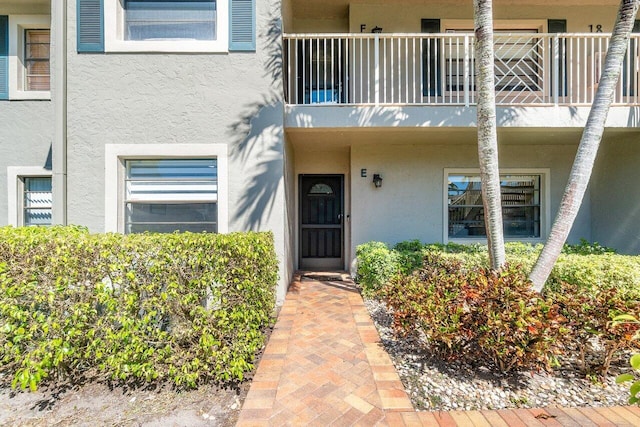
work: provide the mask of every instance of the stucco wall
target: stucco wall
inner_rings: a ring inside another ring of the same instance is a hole
[[[50,14],[50,0],[0,0],[0,15],[23,14]]]
[[[349,9],[349,32],[360,32],[360,25],[365,24],[368,29],[378,26],[383,28],[384,33],[401,32],[421,32],[421,18],[435,18],[443,20],[442,25],[446,27],[444,20],[450,19],[467,20],[473,29],[473,6],[471,1],[454,7],[444,1],[425,4],[404,4],[400,7],[396,4],[390,2],[385,4],[352,4]],[[603,6],[589,5],[560,6],[556,4],[541,5],[505,5],[495,4],[494,9],[495,28],[500,28],[500,20],[540,20],[541,25],[546,25],[546,19],[567,19],[567,32],[590,32],[589,25],[602,25],[603,32],[611,32],[617,12],[617,5],[607,5]],[[542,32],[547,32],[545,27]]]
[[[369,173],[367,178],[354,177],[351,184],[353,249],[357,245],[370,240],[378,240],[392,243],[415,238],[428,242],[442,242],[444,237],[444,168],[477,168],[477,150],[474,144],[404,144],[397,142],[392,144],[358,144],[351,147],[351,170],[356,172],[365,167]],[[550,168],[550,196],[551,218],[544,218],[547,223],[555,216],[575,152],[575,145],[523,145],[515,144],[500,144],[500,168]],[[590,197],[587,193],[586,201],[571,232],[570,241],[576,241],[580,238],[591,239]],[[376,189],[371,182],[372,173],[380,173],[383,178],[382,188]]]
[[[347,1],[291,0],[291,25],[288,20],[284,30],[289,33],[298,32],[360,32],[360,26],[364,24],[366,33],[376,26],[382,27],[384,32],[420,32],[420,18],[458,19],[473,20],[473,3],[466,0],[449,1],[439,0],[406,0],[384,1],[377,0]],[[562,1],[544,0],[525,1],[517,0],[494,1],[494,14],[496,25],[500,26],[499,20],[527,20],[568,19],[568,32],[590,32],[589,25],[601,25],[604,32],[611,31],[615,19],[618,3],[610,0],[592,1],[566,0]]]
[[[0,101],[0,224],[5,225],[9,223],[7,208],[8,201],[7,196],[8,187],[7,176],[7,166],[27,166],[50,167],[50,161],[49,157],[53,133],[53,109],[51,101]],[[0,15],[22,15],[27,14],[46,15],[50,14],[49,2],[40,0],[12,1],[6,1],[0,0]],[[15,70],[10,70],[10,77],[15,78]],[[9,183],[13,186],[17,183]]]
[[[7,208],[7,197],[8,185],[16,185],[16,183],[7,183],[7,166],[29,166],[50,167],[50,150],[53,132],[53,109],[50,101],[0,101],[0,116],[2,125],[0,127],[0,198],[0,224],[5,225],[9,223]]]
[[[614,247],[621,253],[640,254],[640,188],[638,184],[640,180],[640,135],[636,132],[615,138],[605,139],[602,143],[596,162],[591,184],[592,216],[593,239],[604,245]]]
[[[278,296],[282,300],[290,269],[285,267],[284,141],[282,128],[283,114],[279,68],[281,47],[279,41],[280,1],[257,1],[257,51],[216,54],[134,54],[130,53],[76,54],[76,6],[73,0],[68,4],[68,222],[87,225],[91,231],[99,232],[105,229],[105,144],[224,144],[228,145],[229,165],[228,188],[229,230],[271,230],[275,233],[276,251],[280,259],[281,284]]]

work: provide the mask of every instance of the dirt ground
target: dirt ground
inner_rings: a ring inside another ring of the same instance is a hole
[[[136,389],[128,389],[121,387],[111,388],[105,384],[94,382],[62,390],[43,389],[33,393],[12,390],[8,388],[0,388],[0,426],[177,426],[234,426],[250,384],[246,382],[235,389],[220,389],[213,386],[205,386],[193,391],[176,392],[169,387],[154,390]]]

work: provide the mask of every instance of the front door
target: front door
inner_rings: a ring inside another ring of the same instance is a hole
[[[343,211],[344,175],[300,175],[299,179],[300,199],[300,228],[299,232],[300,240],[300,269],[343,269],[344,264],[343,249]]]

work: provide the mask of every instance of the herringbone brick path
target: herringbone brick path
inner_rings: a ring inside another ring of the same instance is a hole
[[[633,407],[562,409],[558,408],[485,411],[415,412],[389,357],[379,343],[379,336],[364,306],[360,294],[346,275],[332,274],[337,280],[317,280],[323,276],[307,274],[303,279],[299,274],[294,278],[240,414],[237,426],[353,426],[554,426],[640,426],[640,409]]]

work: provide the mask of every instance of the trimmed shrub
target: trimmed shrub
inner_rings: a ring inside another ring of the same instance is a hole
[[[371,295],[400,271],[399,258],[397,252],[393,251],[385,244],[381,242],[371,242],[358,246],[356,250],[357,262],[357,279],[365,295]]]
[[[179,234],[93,235],[79,227],[20,228],[0,227],[0,371],[13,376],[13,385],[35,389],[44,379],[61,375],[74,376],[93,371],[112,379],[127,381],[169,380],[181,387],[194,387],[201,383],[240,380],[251,370],[253,358],[264,342],[263,329],[269,324],[274,311],[277,268],[272,235],[268,233],[234,233],[226,235],[183,233]]]
[[[472,362],[491,362],[501,370],[506,371],[522,368],[549,368],[554,361],[564,329],[562,325],[565,319],[558,313],[558,307],[549,300],[541,297],[530,290],[530,284],[519,268],[507,268],[496,273],[482,268],[466,269],[460,261],[432,252],[426,256],[424,268],[409,276],[396,276],[380,292],[381,297],[393,311],[394,325],[402,334],[420,334],[424,343],[432,350],[446,358],[457,358]]]
[[[612,250],[595,243],[590,243],[583,240],[577,245],[566,245],[547,282],[545,290],[556,291],[565,283],[586,289],[598,289],[615,287],[623,293],[625,298],[633,298],[640,299],[640,257],[615,254]],[[427,254],[435,252],[446,258],[458,261],[468,268],[477,267],[488,268],[489,263],[486,245],[475,244],[465,245],[452,243],[446,244],[423,244],[416,240],[397,243],[392,250],[385,243],[373,242],[361,245],[357,248],[358,264],[358,280],[366,291],[378,289],[396,273],[410,274],[422,267],[424,258]],[[509,242],[505,244],[507,262],[511,265],[519,265],[525,275],[531,270],[542,248],[542,244],[532,244],[516,242]]]

